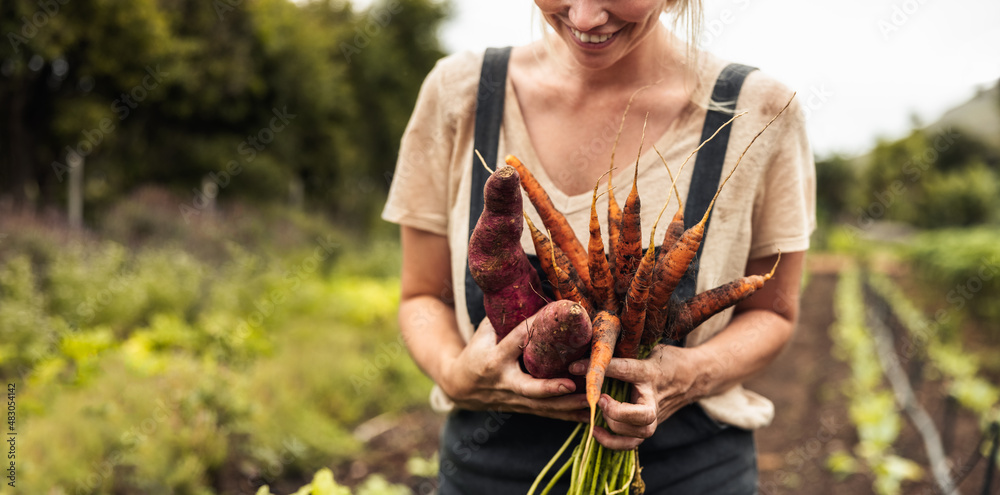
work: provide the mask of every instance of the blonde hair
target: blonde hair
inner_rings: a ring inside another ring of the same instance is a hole
[[[685,31],[686,37],[682,38],[686,43],[686,61],[691,70],[696,70],[699,64],[699,53],[698,46],[702,31],[702,26],[704,14],[704,8],[702,0],[669,0],[663,11],[672,17],[671,30],[676,33]]]

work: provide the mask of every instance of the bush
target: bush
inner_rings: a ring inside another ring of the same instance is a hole
[[[975,163],[961,170],[948,173],[931,173],[921,184],[919,195],[914,200],[915,217],[911,220],[914,225],[923,228],[936,228],[973,225],[987,223],[995,220],[1000,209],[1000,186],[997,185],[1000,178],[983,163]]]
[[[923,131],[915,130],[908,136],[895,142],[879,142],[868,156],[867,163],[861,172],[860,194],[855,200],[852,218],[857,224],[883,220],[902,222],[921,228],[941,228],[989,223],[1000,217],[1000,201],[998,197],[998,170],[989,163],[995,163],[995,157],[987,148],[968,137],[952,132],[941,135],[926,135]],[[844,187],[836,182],[820,182],[823,186],[819,195],[820,201],[832,201],[825,189]],[[835,181],[837,177],[820,177],[821,180]]]
[[[984,227],[977,229],[950,229],[928,232],[918,236],[901,252],[909,261],[927,289],[945,300],[948,310],[955,312],[967,309],[973,315],[989,323],[989,327],[995,329],[1000,328],[1000,307],[995,303],[1000,297],[1000,230]]]

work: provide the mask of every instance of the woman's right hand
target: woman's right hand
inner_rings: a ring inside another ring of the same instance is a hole
[[[570,421],[587,422],[590,414],[584,393],[575,393],[575,384],[570,378],[537,379],[522,370],[519,360],[527,333],[534,316],[520,324],[498,343],[495,331],[488,319],[484,320],[462,351],[445,365],[444,380],[439,384],[444,392],[461,408],[474,410],[499,409],[532,414]]]
[[[460,408],[479,410],[489,409],[528,413],[566,420],[587,421],[589,414],[584,393],[574,393],[575,387],[572,379],[536,379],[521,370],[519,361],[528,328],[534,317],[519,325],[500,342],[496,342],[496,331],[486,319],[466,344],[459,332],[451,288],[451,264],[449,240],[442,235],[404,226],[401,230],[403,262],[399,319],[402,336],[414,360]]]

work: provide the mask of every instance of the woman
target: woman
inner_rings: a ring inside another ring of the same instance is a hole
[[[631,113],[620,134],[614,182],[617,201],[623,203],[633,174],[637,175],[645,237],[664,201],[677,207],[666,171],[650,144],[655,144],[674,171],[689,152],[718,127],[719,107],[751,112],[734,123],[727,140],[702,153],[681,174],[677,187],[694,199],[696,187],[713,193],[719,181],[693,179],[694,170],[708,170],[712,161],[727,174],[752,136],[783,106],[792,92],[758,71],[752,73],[690,48],[659,21],[662,11],[697,20],[701,11],[697,0],[535,0],[552,31],[543,40],[511,50],[508,60],[486,64],[508,69],[485,73],[483,54],[461,53],[441,60],[425,81],[405,136],[383,218],[401,224],[403,259],[400,327],[413,359],[436,383],[432,404],[450,412],[442,437],[440,493],[525,493],[536,475],[578,422],[587,422],[586,401],[571,379],[533,379],[517,365],[529,319],[498,344],[488,320],[474,321],[479,304],[464,277],[470,216],[478,219],[471,183],[476,174],[472,160],[477,111],[499,94],[505,97],[491,119],[501,127],[487,156],[517,155],[533,171],[585,244],[592,188],[607,170],[623,109],[634,94]],[[595,438],[608,448],[638,449],[648,493],[756,493],[756,462],[751,430],[767,425],[773,416],[772,403],[739,385],[768,364],[789,340],[795,324],[803,257],[813,225],[814,171],[798,105],[793,106],[756,141],[716,204],[691,291],[700,292],[748,273],[766,273],[783,252],[775,277],[753,297],[707,322],[689,336],[684,346],[659,345],[647,360],[613,359],[606,375],[635,384],[632,403],[620,403],[604,395],[599,404],[611,430],[597,429]],[[586,363],[575,363],[570,372],[581,375]],[[641,144],[645,140],[636,166],[629,163]],[[607,198],[601,197],[598,211],[607,211]],[[521,244],[534,253],[527,233]],[[541,224],[532,207],[525,209]]]

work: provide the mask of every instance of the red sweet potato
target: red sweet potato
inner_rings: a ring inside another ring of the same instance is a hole
[[[499,341],[520,323],[543,307],[546,302],[541,295],[541,284],[537,273],[531,265],[520,243],[523,228],[522,201],[519,175],[513,167],[501,166],[487,180],[484,190],[484,210],[480,217],[469,241],[468,260],[471,274],[484,293],[484,304],[487,317],[493,325]]]
[[[592,336],[592,328],[589,314],[581,305],[568,300],[560,300],[547,304],[538,314],[531,324],[523,358],[526,370],[535,378],[569,377],[568,370],[569,364],[584,357],[589,349]]]

